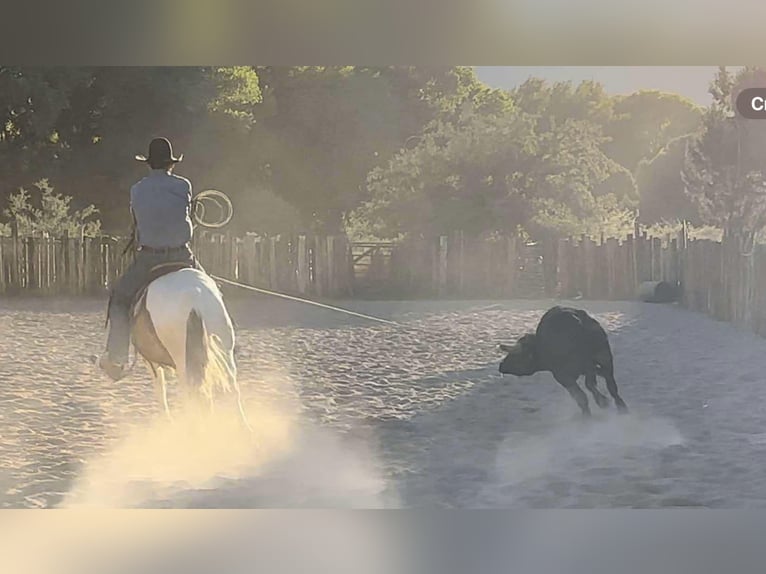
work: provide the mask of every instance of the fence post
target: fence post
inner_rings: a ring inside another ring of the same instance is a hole
[[[338,244],[336,247],[336,266],[337,264],[336,274],[339,279],[339,295],[346,297],[351,296],[353,289],[353,270],[351,248],[351,243],[346,235],[342,235],[338,237]],[[387,278],[390,282],[391,274],[391,262],[389,255],[388,266],[388,273]]]
[[[19,247],[18,224],[15,218],[10,221],[11,231],[11,255],[9,279],[11,290],[11,292],[14,292],[21,288],[20,282],[19,261]]]
[[[697,310],[699,297],[698,292],[698,288],[696,279],[697,267],[696,263],[698,246],[696,240],[689,240],[685,242],[686,247],[684,272],[687,300],[687,307],[691,310]]]
[[[33,234],[25,238],[25,240],[27,246],[26,263],[28,280],[27,283],[27,288],[35,291],[39,290],[39,275],[40,269],[38,259],[38,250],[37,239]]]
[[[517,290],[518,249],[518,235],[511,235],[506,238],[507,251],[508,281],[505,292],[507,296],[513,298]],[[461,255],[461,294],[463,283],[463,274],[462,270],[464,263],[463,251],[464,249],[462,232],[460,245]]]
[[[356,281],[355,268],[353,260],[353,256],[352,243],[347,238],[345,242],[346,248],[346,263],[347,283],[346,287],[348,296],[353,297],[356,291]],[[395,248],[392,248],[391,252],[390,263],[391,274],[393,278],[395,257]]]
[[[626,299],[631,299],[635,294],[637,283],[638,272],[637,265],[638,267],[637,257],[633,235],[629,234],[626,239],[625,244],[625,253],[627,260],[627,271],[625,279],[625,286],[624,295]]]
[[[565,238],[560,238],[557,242],[557,260],[556,275],[558,296],[561,298],[566,298],[569,296],[570,284],[568,272],[569,266],[569,240]]]
[[[269,288],[273,290],[278,290],[279,288],[278,280],[277,257],[277,236],[270,236],[268,241],[269,277]]]
[[[324,297],[326,292],[325,286],[326,284],[326,243],[323,236],[316,236],[314,239],[314,272],[315,288],[317,296]]]
[[[448,240],[447,236],[443,235],[439,237],[437,266],[438,272],[438,281],[437,288],[439,297],[443,297],[446,293],[447,281],[447,260]]]
[[[6,244],[7,242],[5,237],[0,236],[0,294],[5,294],[7,289],[6,266],[6,254],[5,256]]]
[[[464,231],[461,230],[456,233],[457,239],[457,267],[458,265],[457,274],[457,292],[458,296],[463,296],[465,288],[465,244]]]
[[[686,287],[685,287],[688,252],[688,242],[685,233],[685,227],[682,223],[682,225],[678,232],[677,241],[677,249],[674,263],[676,267],[676,280],[680,286],[681,294],[681,301],[685,306],[686,294]]]
[[[662,267],[661,263],[662,257],[662,242],[661,238],[656,237],[651,239],[652,249],[651,253],[652,257],[651,262],[651,277],[653,281],[658,281],[662,279]]]
[[[330,298],[336,296],[337,287],[336,283],[335,266],[335,238],[332,234],[325,238],[327,254],[326,260],[327,262],[327,293]]]
[[[617,254],[617,250],[619,246],[617,239],[610,238],[606,240],[606,277],[607,291],[606,295],[609,300],[612,301],[617,298],[617,275],[615,267],[615,259]]]
[[[5,294],[7,291],[9,277],[6,274],[7,262],[6,247],[8,242],[5,237],[0,237],[0,293]]]
[[[298,290],[300,294],[306,294],[308,282],[308,254],[305,234],[298,235],[297,248],[297,276]]]
[[[585,255],[585,286],[583,296],[587,299],[593,299],[594,295],[593,291],[594,281],[593,281],[596,268],[595,248],[595,244],[591,238],[583,236],[583,251]]]
[[[542,239],[543,245],[543,277],[544,293],[546,297],[555,297],[557,289],[558,279],[558,238],[547,235]]]

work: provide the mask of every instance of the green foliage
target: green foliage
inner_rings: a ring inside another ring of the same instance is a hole
[[[648,90],[612,98],[598,82],[552,83],[532,78],[513,91],[495,90],[479,82],[471,68],[442,66],[238,67],[138,68],[116,67],[48,68],[0,67],[0,201],[20,221],[26,217],[41,229],[65,225],[60,210],[94,223],[93,213],[71,211],[65,197],[31,187],[44,173],[57,189],[76,189],[76,204],[96,207],[105,229],[116,234],[128,230],[128,188],[147,172],[145,167],[131,159],[156,135],[168,136],[185,159],[176,172],[192,180],[195,191],[212,188],[226,192],[235,204],[234,231],[270,233],[292,230],[343,232],[366,238],[441,233],[459,228],[469,233],[553,230],[563,234],[599,234],[613,228],[631,230],[636,207],[646,223],[685,219],[715,225],[758,227],[760,151],[766,141],[756,126],[738,127],[739,154],[734,154],[730,98],[760,71],[752,68],[736,77],[721,74],[712,88],[716,103],[706,114],[682,97]],[[679,172],[684,165],[691,196],[686,196]],[[725,221],[715,215],[727,209],[733,214]],[[686,141],[691,141],[688,162],[685,158]],[[730,169],[736,156],[740,172]]]
[[[294,207],[268,189],[259,187],[248,189],[242,194],[236,206],[235,213],[232,223],[234,230],[240,233],[253,232],[263,235],[274,235],[306,231],[300,224],[300,218]]]
[[[600,83],[588,81],[575,85],[570,82],[558,82],[551,84],[542,79],[531,78],[510,93],[512,100],[520,110],[536,118],[538,131],[544,131],[559,123],[569,120],[586,121],[602,128],[608,124],[612,117],[612,101]]]
[[[678,138],[670,142],[651,160],[641,160],[636,175],[640,198],[640,219],[643,224],[650,224],[677,221],[687,221],[694,224],[700,224],[699,210],[687,193],[681,174],[684,165],[686,149],[692,139],[691,135]]]
[[[339,67],[258,68],[264,95],[264,104],[260,110],[251,153],[263,167],[262,178],[275,193],[296,207],[304,225],[322,231],[336,232],[342,229],[344,217],[369,197],[365,183],[368,173],[386,162],[395,152],[420,135],[424,127],[438,116],[448,117],[459,112],[461,104],[474,94],[485,107],[499,106],[501,98],[492,98],[467,68],[361,67]]]
[[[649,161],[673,140],[691,133],[699,128],[702,117],[702,110],[692,102],[680,96],[656,91],[643,90],[627,96],[619,96],[614,99],[613,118],[606,127],[606,134],[611,138],[605,149],[608,155],[634,173],[642,160]]]
[[[439,122],[424,136],[415,148],[399,151],[388,164],[371,171],[368,181],[371,200],[353,214],[351,221],[354,228],[382,237],[394,237],[410,234],[440,234],[460,229],[468,233],[511,232],[522,226],[532,229],[549,228],[565,233],[585,225],[595,217],[600,221],[608,214],[618,216],[636,195],[630,175],[602,152],[603,136],[598,125],[582,119],[556,120],[539,109],[535,116],[518,107],[506,106],[498,114],[463,112],[456,123]],[[543,116],[549,117],[544,130],[540,121]]]
[[[57,129],[61,141],[67,143],[60,167],[51,177],[58,185],[78,189],[78,198],[100,208],[106,228],[116,231],[125,231],[129,225],[128,210],[128,188],[146,173],[146,168],[132,159],[136,153],[144,153],[151,137],[162,135],[170,138],[177,153],[184,153],[186,161],[177,167],[180,173],[190,178],[198,190],[211,187],[228,191],[235,199],[243,177],[252,161],[241,153],[254,122],[253,108],[261,98],[257,75],[251,68],[189,67],[167,68],[137,68],[110,67],[90,69],[88,79],[77,87],[72,103],[60,116]]]
[[[741,248],[747,250],[752,246],[756,236],[766,225],[766,173],[764,169],[762,155],[766,140],[766,128],[758,122],[743,121],[734,114],[733,101],[741,87],[764,73],[756,68],[745,68],[735,75],[730,74],[725,68],[721,68],[711,86],[714,103],[705,115],[701,133],[692,139],[687,147],[682,175],[684,184],[694,204],[698,207],[701,219],[706,224],[716,226],[723,230],[724,238],[731,238],[739,242]]]
[[[590,204],[590,209],[585,216],[577,217],[568,205],[547,200],[541,200],[537,202],[533,223],[537,227],[556,231],[561,236],[578,236],[585,235],[597,241],[601,236],[608,237],[620,237],[632,232],[634,225],[634,212],[622,202],[614,194],[592,197]]]
[[[372,199],[352,216],[352,220],[363,220],[374,234],[383,237],[391,237],[406,233],[444,233],[458,228],[468,232],[494,228],[512,228],[522,220],[521,212],[510,209],[507,219],[496,211],[496,205],[506,199],[509,173],[507,167],[526,158],[525,145],[535,144],[530,140],[531,126],[519,113],[508,113],[501,118],[474,115],[458,126],[450,123],[439,123],[420,139],[414,148],[399,151],[386,166],[378,167],[369,174],[368,187]],[[509,196],[511,202],[518,198]]]
[[[588,81],[575,85],[570,82],[559,82],[550,84],[540,79],[532,78],[511,93],[512,98],[518,107],[537,118],[539,131],[550,129],[552,125],[571,119],[586,121],[600,127],[607,138],[603,147],[606,155],[633,173],[641,160],[653,158],[669,141],[692,132],[700,123],[702,110],[690,101],[678,95],[649,90],[644,90],[625,96],[609,96],[598,82]]]
[[[86,68],[32,68],[0,66],[0,173],[4,174],[0,180],[0,201],[23,185],[28,185],[40,178],[41,173],[51,174],[55,172],[67,150],[67,144],[59,134],[60,121],[76,96],[75,89],[88,78],[90,71]]]
[[[4,211],[4,215],[9,221],[3,228],[4,234],[10,234],[11,222],[15,222],[19,235],[35,235],[44,233],[54,237],[61,237],[65,232],[73,236],[78,236],[82,233],[88,236],[97,236],[100,232],[100,223],[96,217],[98,210],[92,205],[74,211],[71,206],[72,197],[56,193],[47,180],[43,179],[34,184],[37,191],[35,200],[31,194],[22,188],[10,196],[9,207]]]
[[[216,90],[208,105],[209,109],[215,113],[223,113],[243,122],[244,124],[250,126],[255,122],[254,105],[262,101],[262,96],[258,76],[253,68],[246,66],[217,68],[210,72],[212,78],[216,83]]]

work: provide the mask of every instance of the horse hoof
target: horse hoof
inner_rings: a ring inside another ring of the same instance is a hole
[[[608,407],[609,406],[609,402],[607,398],[605,397],[597,397],[596,400],[598,406],[603,409]]]

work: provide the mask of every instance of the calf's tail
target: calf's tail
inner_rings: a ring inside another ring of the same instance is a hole
[[[594,359],[596,366],[596,370],[598,374],[613,374],[613,357],[609,346],[607,342],[605,347],[603,347],[595,354]]]

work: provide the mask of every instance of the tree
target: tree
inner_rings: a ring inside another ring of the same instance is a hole
[[[370,173],[368,183],[371,199],[355,213],[353,219],[357,227],[364,222],[373,234],[382,237],[393,237],[407,233],[439,234],[458,229],[476,233],[487,229],[512,229],[526,219],[521,194],[509,193],[509,186],[518,185],[527,188],[523,181],[506,181],[507,176],[512,178],[509,167],[527,160],[526,145],[533,145],[531,123],[518,112],[506,114],[501,118],[474,115],[458,124],[440,123],[422,137],[416,147],[399,151],[386,166],[377,168]]]
[[[530,78],[520,86],[510,92],[511,99],[520,110],[536,118],[538,131],[543,132],[568,120],[586,121],[603,128],[613,119],[612,100],[601,84],[593,81],[585,81],[575,86],[572,82],[558,82],[551,84],[539,78]]]
[[[686,191],[681,174],[684,166],[686,149],[692,139],[692,134],[674,139],[668,144],[651,160],[642,160],[639,164],[636,175],[640,201],[639,213],[641,222],[648,225],[684,221],[697,226],[701,223],[697,207]]]
[[[68,145],[57,131],[57,123],[63,111],[72,103],[77,87],[86,82],[90,73],[88,68],[32,68],[0,66],[0,176],[0,199],[7,200],[10,194],[22,186],[31,184],[38,179],[42,170],[55,170]]]
[[[126,230],[129,224],[127,213],[129,187],[146,173],[146,168],[132,159],[136,153],[145,153],[145,147],[152,137],[162,135],[170,138],[178,152],[183,152],[187,161],[177,168],[191,179],[197,190],[212,187],[224,190],[235,197],[253,162],[242,152],[254,121],[253,108],[261,98],[256,72],[247,67],[129,68],[92,68],[89,82],[78,87],[70,106],[63,110],[55,127],[68,148],[65,163],[55,176],[58,185],[67,189],[77,189],[79,202],[96,204],[101,210],[105,227],[116,232]]]
[[[605,133],[610,139],[605,148],[606,154],[635,174],[642,160],[650,160],[672,141],[696,131],[701,123],[702,109],[689,100],[678,95],[651,90],[642,90],[626,96],[618,96],[613,99],[613,116],[605,127]]]
[[[82,233],[88,236],[95,236],[100,230],[100,221],[96,218],[98,211],[92,204],[80,210],[72,210],[71,205],[72,197],[55,193],[47,180],[40,180],[34,184],[39,196],[39,201],[22,187],[9,197],[9,207],[3,212],[9,223],[4,226],[4,234],[8,234],[10,230],[10,222],[14,223],[20,235],[26,235],[46,233],[55,238],[65,233],[76,236]]]
[[[483,108],[502,107],[503,97],[479,83],[470,68],[369,67],[342,67],[257,68],[264,96],[263,106],[259,106],[257,126],[253,133],[254,144],[251,153],[262,167],[263,180],[275,193],[289,202],[300,213],[304,226],[327,232],[339,232],[345,226],[345,217],[369,197],[365,183],[369,172],[385,164],[397,150],[414,145],[436,118],[445,119],[459,114],[466,102],[470,101]]]
[[[747,251],[751,249],[756,236],[766,225],[766,172],[763,167],[762,152],[766,143],[766,129],[757,122],[742,121],[733,110],[733,102],[742,87],[759,77],[764,78],[766,74],[758,68],[745,68],[733,76],[722,66],[709,89],[715,101],[704,116],[702,133],[690,140],[687,150],[682,175],[687,191],[698,209],[703,222],[722,228],[724,241],[735,243],[740,250]]]
[[[444,234],[459,229],[469,233],[511,232],[522,226],[530,230],[560,226],[562,215],[579,225],[610,205],[627,205],[636,196],[632,180],[623,168],[607,157],[601,149],[604,139],[599,126],[587,120],[571,118],[541,122],[540,117],[552,117],[539,110],[534,116],[511,104],[498,113],[478,113],[472,110],[464,111],[456,122],[440,122],[426,133],[417,147],[399,152],[388,164],[371,172],[368,183],[372,199],[354,214],[354,227],[382,237],[394,237],[406,234]],[[593,193],[594,188],[601,191],[601,199]],[[628,185],[620,189],[619,181]]]
[[[503,98],[477,81],[470,68],[439,67],[427,68],[388,66],[384,67],[208,68],[72,68],[48,70],[32,68],[0,68],[0,85],[6,89],[0,97],[0,113],[6,110],[6,133],[0,137],[0,168],[4,167],[5,197],[17,188],[47,176],[58,189],[77,190],[72,204],[77,208],[92,204],[100,209],[105,228],[116,233],[127,230],[128,187],[145,174],[145,168],[131,158],[143,150],[151,136],[167,135],[187,160],[176,169],[192,180],[196,190],[212,187],[227,192],[237,206],[249,206],[273,194],[290,203],[303,221],[303,226],[329,231],[340,231],[344,215],[366,198],[365,175],[418,135],[435,117],[455,114],[465,100],[472,99],[481,107],[503,106]],[[240,231],[247,231],[254,221],[245,208],[239,208],[231,224]]]

